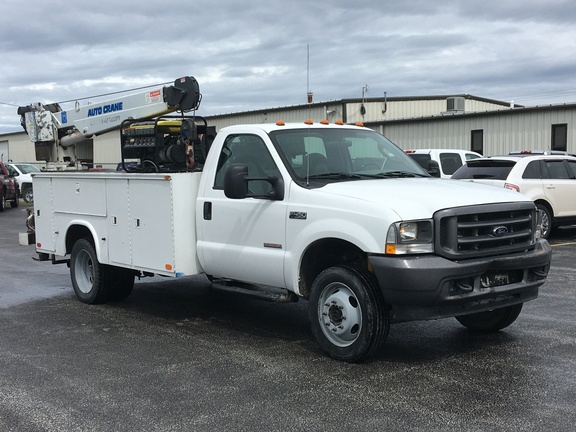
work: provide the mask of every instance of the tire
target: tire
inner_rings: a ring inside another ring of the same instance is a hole
[[[541,236],[546,239],[550,236],[553,227],[552,224],[552,215],[550,209],[545,205],[540,203],[536,205],[537,209],[541,212],[541,225],[542,229]]]
[[[19,199],[17,196],[15,199],[11,201],[11,207],[13,208],[17,208],[19,205]]]
[[[77,240],[72,249],[70,263],[70,270],[71,278],[74,290],[77,297],[82,303],[92,304],[105,303],[110,299],[109,288],[112,275],[111,267],[103,265],[98,262],[96,253],[92,244],[86,238]]]
[[[512,324],[518,317],[523,307],[523,303],[498,309],[468,315],[458,316],[456,318],[462,325],[473,331],[488,333],[495,332],[505,328]]]
[[[33,188],[31,187],[25,187],[22,193],[22,197],[25,203],[33,203]]]
[[[312,285],[309,301],[309,315],[312,332],[321,348],[334,359],[347,362],[353,362],[362,360],[380,348],[384,343],[388,334],[390,323],[390,315],[374,276],[366,271],[345,267],[332,267],[321,272]]]
[[[3,212],[5,209],[5,196],[3,191],[2,194],[0,196],[0,212]]]

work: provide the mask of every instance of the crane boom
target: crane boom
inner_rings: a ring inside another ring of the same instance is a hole
[[[201,99],[198,83],[194,77],[186,76],[175,80],[173,85],[152,87],[143,92],[125,96],[91,105],[80,106],[78,102],[73,110],[62,110],[59,104],[47,104],[37,103],[17,108],[21,119],[21,124],[31,140],[35,145],[36,159],[71,166],[76,164],[74,145],[94,136],[120,128],[125,120],[137,118],[142,119],[157,117],[176,111],[184,112],[198,109]]]

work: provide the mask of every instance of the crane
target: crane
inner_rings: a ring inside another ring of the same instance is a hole
[[[150,87],[145,91],[93,104],[82,106],[77,102],[73,110],[63,110],[58,103],[45,104],[36,103],[18,108],[22,126],[35,146],[36,159],[51,163],[59,169],[76,168],[75,145],[92,137],[120,128],[131,131],[127,135],[142,135],[153,129],[150,133],[155,136],[155,141],[145,150],[141,145],[134,149],[134,142],[132,138],[132,150],[126,152],[133,158],[144,157],[149,158],[162,153],[164,158],[174,152],[167,152],[163,144],[158,138],[158,126],[162,129],[163,122],[145,123],[135,123],[142,120],[156,118],[178,111],[184,116],[184,112],[194,111],[200,106],[201,96],[197,80],[189,75],[175,80],[172,86],[160,86]],[[197,138],[190,133],[196,134],[195,119],[182,121],[189,140]],[[170,126],[169,130],[173,131],[173,120],[164,120],[164,124]],[[152,164],[157,167],[159,161],[153,160]],[[153,152],[149,153],[152,146]]]

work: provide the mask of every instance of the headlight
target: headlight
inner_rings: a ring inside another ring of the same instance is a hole
[[[400,222],[392,224],[389,228],[387,234],[385,252],[392,255],[412,254],[433,253],[433,225],[431,220],[420,221]]]

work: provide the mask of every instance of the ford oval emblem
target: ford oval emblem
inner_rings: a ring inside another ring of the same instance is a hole
[[[498,226],[494,228],[493,228],[492,232],[494,236],[499,237],[505,236],[509,231],[507,227],[505,226]]]

